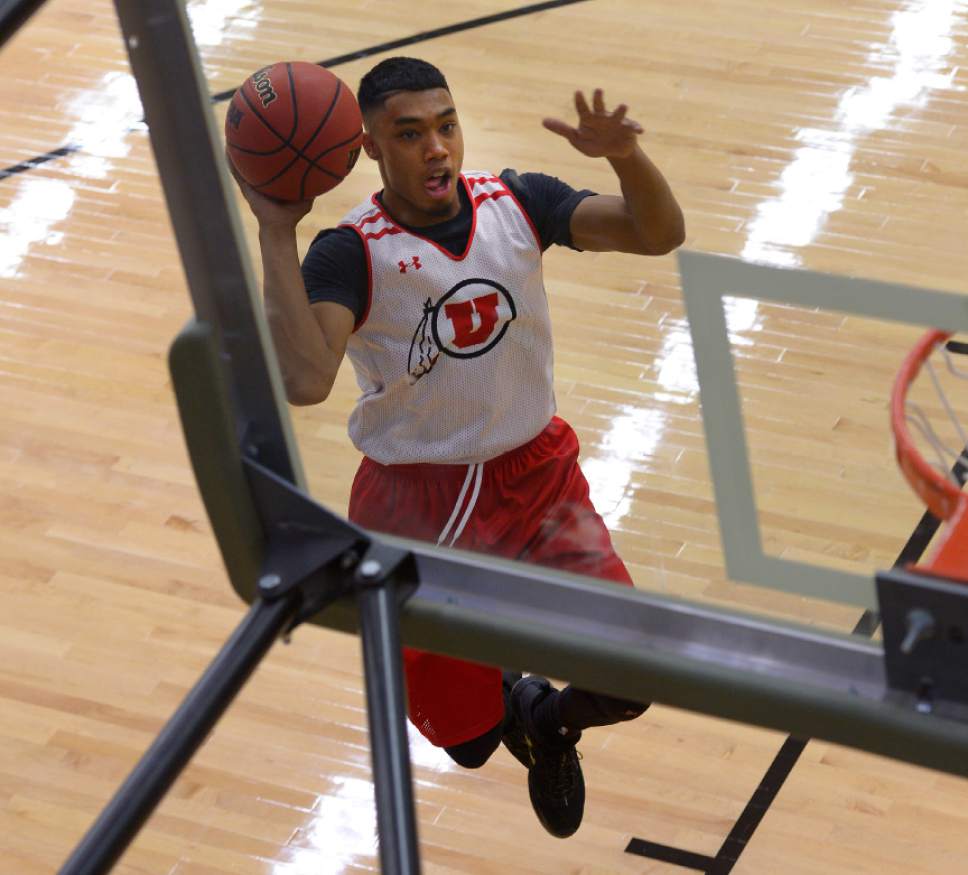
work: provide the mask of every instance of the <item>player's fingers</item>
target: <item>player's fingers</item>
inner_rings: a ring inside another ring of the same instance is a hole
[[[625,117],[629,107],[625,104],[620,104],[614,112],[612,116],[613,120],[617,122],[622,121]]]
[[[542,123],[545,128],[569,140],[569,142],[574,142],[578,135],[578,130],[558,119],[546,118]]]
[[[606,112],[604,102],[603,91],[600,87],[594,90],[593,97],[593,107],[595,112],[600,114]]]
[[[589,107],[583,92],[579,90],[575,92],[575,103],[576,109],[580,118],[583,118],[590,115],[591,111]]]
[[[644,133],[644,128],[637,122],[631,119],[625,118],[622,122],[623,126],[632,129],[636,134],[640,134]]]

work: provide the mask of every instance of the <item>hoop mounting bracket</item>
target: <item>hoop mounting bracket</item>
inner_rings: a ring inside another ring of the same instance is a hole
[[[888,686],[892,691],[913,696],[916,709],[925,713],[950,711],[952,706],[968,706],[968,586],[898,568],[877,573],[876,579],[880,613],[882,618],[885,664]]]
[[[312,500],[303,491],[252,458],[244,457],[243,464],[267,540],[263,568],[259,580],[259,594],[265,601],[273,601],[299,591],[300,606],[286,630],[285,635],[336,600],[364,586],[410,583],[409,587],[398,587],[401,602],[411,595],[419,578],[412,553],[373,540],[366,531],[343,519]]]

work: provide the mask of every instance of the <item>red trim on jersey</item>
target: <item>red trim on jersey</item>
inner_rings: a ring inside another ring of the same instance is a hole
[[[373,233],[367,232],[363,234],[366,239],[378,240],[387,235],[395,235],[401,233],[405,233],[403,230],[396,227],[383,227],[379,232]]]
[[[385,217],[381,208],[375,213],[367,216],[358,222],[357,225],[361,230],[364,225],[373,222]]]
[[[488,199],[496,199],[508,195],[509,191],[496,191],[494,192],[485,192],[476,196],[474,199],[475,206]]]
[[[510,188],[500,178],[498,181],[504,187],[505,191],[512,199],[527,222],[533,234],[539,252],[543,251],[540,236],[530,216],[521,204]]]
[[[377,196],[378,192],[371,195],[371,201],[377,209],[376,217],[382,217],[388,221],[392,221]]]
[[[384,236],[402,233],[402,229],[400,229],[393,224],[378,202],[374,200],[374,203],[377,208],[376,212],[367,216],[351,226],[366,239],[380,239]],[[386,227],[375,233],[363,231],[363,226],[382,219],[390,223],[390,227]]]
[[[381,205],[375,193],[370,200],[380,209],[382,216],[391,224],[392,229],[384,229],[380,233],[380,237],[385,233],[406,233],[434,247],[451,260],[458,262],[464,260],[469,253],[472,246],[476,230],[477,216],[477,205],[474,200],[468,180],[461,174],[460,179],[464,185],[469,200],[472,206],[472,223],[466,247],[463,253],[458,257],[434,241],[414,231],[402,227],[393,220]],[[377,239],[376,235],[372,235],[373,239]],[[475,179],[484,179],[482,176]]]
[[[367,319],[371,308],[373,287],[373,274],[370,251],[366,241],[371,238],[375,238],[379,235],[365,234],[360,228],[352,224],[339,226],[351,228],[360,238],[363,246],[366,259],[367,275],[367,299],[364,311],[358,322],[354,325],[353,332],[357,331],[363,326]]]

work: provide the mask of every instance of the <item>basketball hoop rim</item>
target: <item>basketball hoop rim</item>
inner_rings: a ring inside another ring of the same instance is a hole
[[[898,372],[891,394],[891,420],[895,443],[895,453],[898,465],[908,482],[933,514],[940,519],[949,520],[968,502],[968,495],[941,474],[926,461],[913,442],[908,427],[906,414],[907,394],[923,365],[936,347],[949,339],[953,333],[931,328],[920,338],[905,358]]]

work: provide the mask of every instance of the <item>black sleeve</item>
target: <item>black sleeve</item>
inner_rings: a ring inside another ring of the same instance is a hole
[[[354,312],[357,324],[362,319],[367,304],[368,284],[366,257],[362,242],[356,232],[346,226],[321,231],[313,241],[302,263],[302,275],[310,303],[329,301],[342,304]]]
[[[578,191],[556,177],[530,172],[519,174],[512,169],[505,169],[499,176],[516,197],[531,219],[540,236],[542,252],[554,244],[575,248],[570,231],[570,220],[575,208],[585,198],[596,193],[586,189]]]

